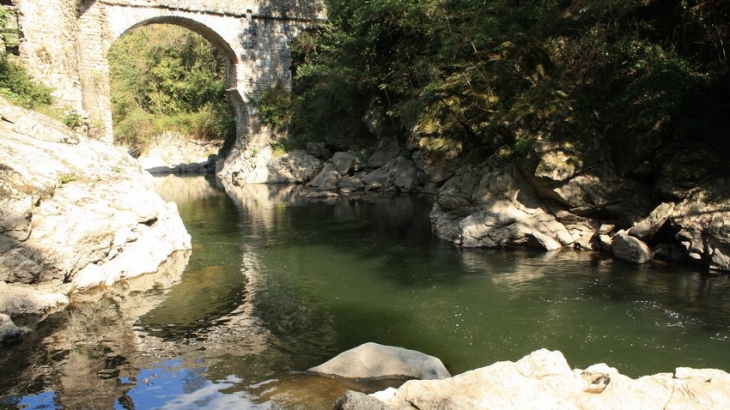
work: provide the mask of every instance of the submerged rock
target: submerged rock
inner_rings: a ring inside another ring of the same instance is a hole
[[[331,375],[353,379],[413,378],[426,380],[441,379],[451,376],[439,359],[417,351],[396,347],[382,345],[370,342],[344,352],[323,364],[309,369],[310,372],[327,375]]]
[[[720,370],[677,368],[674,374],[664,373],[632,379],[619,373],[616,369],[603,364],[593,365],[584,370],[571,368],[562,353],[543,349],[532,353],[516,362],[500,362],[443,380],[410,380],[398,389],[389,389],[369,395],[379,402],[360,400],[351,402],[359,405],[344,408],[351,410],[403,410],[417,408],[421,410],[458,409],[517,409],[521,410],[568,409],[717,409],[726,407],[730,400],[730,374]]]
[[[27,330],[20,328],[16,326],[8,315],[4,314],[0,314],[0,346],[6,343],[14,341],[19,339],[23,337],[27,331]]]

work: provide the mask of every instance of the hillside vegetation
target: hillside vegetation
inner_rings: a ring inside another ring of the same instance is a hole
[[[402,143],[412,135],[438,137],[444,144],[461,147],[460,156],[478,149],[508,146],[517,157],[527,152],[536,140],[551,140],[575,147],[613,167],[621,175],[656,172],[668,157],[706,150],[711,153],[730,148],[730,54],[730,2],[721,0],[354,0],[326,0],[330,20],[300,36],[293,48],[295,56],[295,81],[291,95],[282,85],[265,91],[257,103],[267,125],[289,133],[284,143],[294,146],[310,140],[359,142],[372,137],[362,119],[379,119],[379,137],[398,137]],[[720,158],[704,157],[705,166],[720,167]]]
[[[134,155],[144,151],[150,142],[165,131],[172,131],[201,140],[223,140],[235,137],[235,120],[231,106],[224,95],[226,62],[223,54],[203,38],[190,30],[171,25],[152,25],[135,29],[121,37],[113,46],[108,55],[110,64],[115,143],[128,146]]]

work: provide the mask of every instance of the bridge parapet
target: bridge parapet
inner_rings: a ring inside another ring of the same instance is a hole
[[[254,18],[267,18],[301,20],[315,20],[327,18],[322,0],[212,0],[97,0],[104,4],[132,7],[152,7],[193,12],[216,14],[238,17],[242,17],[248,15]]]

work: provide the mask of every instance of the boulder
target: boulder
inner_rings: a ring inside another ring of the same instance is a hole
[[[362,190],[366,187],[362,180],[359,176],[344,176],[339,180],[338,184],[338,188],[353,191]]]
[[[661,204],[650,213],[648,217],[638,222],[634,223],[632,227],[628,230],[628,234],[644,241],[649,241],[662,227],[673,213],[675,206],[675,204],[671,202]]]
[[[547,250],[554,250],[573,243],[574,239],[564,225],[559,222],[529,184],[523,178],[511,162],[504,161],[497,155],[493,155],[486,163],[478,167],[466,167],[444,184],[437,195],[431,215],[433,231],[440,237],[465,247],[502,247],[520,245],[528,245]]]
[[[326,160],[330,158],[331,154],[330,150],[327,148],[325,143],[321,142],[308,142],[306,145],[306,152],[311,155],[321,160]]]
[[[244,149],[235,146],[222,165],[217,173],[220,178],[229,180],[236,185],[241,186],[247,184],[270,183],[281,183],[300,184],[307,183],[319,173],[322,168],[322,161],[302,150],[296,150],[279,156],[275,155],[271,147],[267,145],[259,150],[253,149]]]
[[[334,168],[336,167],[332,164],[327,164],[317,176],[308,183],[307,186],[317,189],[321,191],[330,191],[338,189],[338,183],[342,175]]]
[[[350,390],[348,390],[343,397],[337,400],[333,408],[335,410],[390,410],[384,403],[373,397],[368,395]]]
[[[11,315],[39,313],[66,302],[65,296],[73,291],[115,282],[155,271],[176,251],[190,249],[190,238],[173,203],[165,203],[155,190],[153,180],[128,153],[103,143],[77,136],[70,130],[58,126],[48,127],[49,119],[35,122],[36,113],[19,116],[38,135],[53,135],[53,138],[40,138],[13,131],[8,122],[0,122],[0,247],[0,283],[4,288],[0,295],[0,311]],[[68,133],[68,139],[57,136],[59,132]]]
[[[361,166],[359,157],[354,152],[348,151],[350,152],[338,152],[334,154],[331,161],[335,168],[339,173],[343,175],[347,175],[353,172],[358,172]]]
[[[367,166],[371,168],[379,168],[398,156],[400,152],[400,148],[394,139],[384,139],[380,145],[367,160]]]
[[[369,395],[378,401],[357,400],[358,406],[347,408],[359,410],[404,410],[416,408],[422,410],[465,409],[517,409],[522,410],[567,409],[584,410],[604,408],[609,409],[707,409],[724,408],[730,400],[730,374],[720,370],[677,368],[674,373],[664,373],[632,379],[619,373],[617,369],[601,364],[592,365],[584,370],[572,369],[561,352],[542,349],[534,352],[516,362],[500,362],[443,380],[410,380],[397,389],[392,388]]]
[[[326,375],[330,375],[352,379],[377,379],[400,378],[412,378],[428,380],[441,379],[451,376],[439,359],[417,351],[369,342],[342,353],[323,364],[309,369],[310,372]]]
[[[652,254],[650,249],[644,242],[637,238],[630,236],[624,231],[621,231],[613,237],[611,245],[614,256],[619,259],[635,264],[642,264],[652,260]]]

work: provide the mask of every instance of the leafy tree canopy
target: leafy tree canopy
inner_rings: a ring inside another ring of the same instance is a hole
[[[225,79],[226,61],[222,53],[198,34],[183,28],[172,25],[152,25],[135,29],[121,37],[113,46],[109,53],[115,138],[117,142],[132,146],[137,152],[144,149],[145,144],[165,130],[172,130],[200,139],[227,139],[235,137],[235,121],[230,105],[225,96]]]
[[[293,47],[295,78],[292,96],[285,95],[275,104],[272,97],[261,106],[276,106],[279,126],[289,130],[290,141],[317,139],[331,141],[348,136],[356,140],[367,136],[361,120],[375,110],[389,121],[388,131],[404,138],[414,131],[457,140],[467,148],[508,144],[523,148],[536,138],[566,141],[578,147],[599,147],[622,174],[664,149],[678,150],[687,144],[729,147],[730,71],[729,59],[730,2],[718,0],[327,0],[329,21],[300,36]]]

